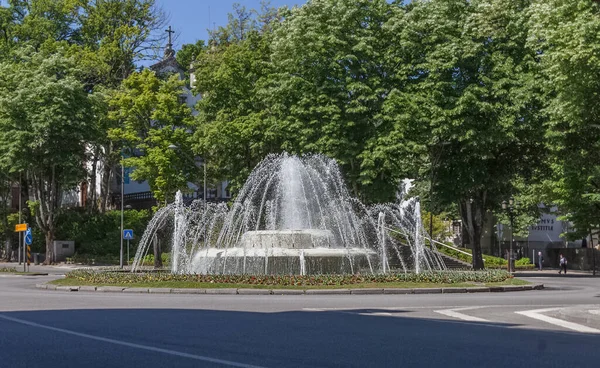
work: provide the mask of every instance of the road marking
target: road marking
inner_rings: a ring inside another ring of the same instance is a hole
[[[97,336],[54,327],[40,324],[16,318],[6,316],[0,314],[0,318],[17,323],[72,335],[98,341],[144,350],[156,352],[191,359],[208,362],[220,364],[228,366],[244,368],[261,368],[263,367],[225,360],[192,354],[166,349],[133,343]]]
[[[436,310],[433,312],[451,317],[456,318],[467,321],[476,322],[489,322],[488,320],[481,318],[468,315],[458,312],[459,311],[469,310],[481,308],[482,307],[466,307],[462,308],[458,308],[441,310]]]
[[[543,313],[553,311],[561,309],[562,308],[549,308],[545,309],[540,309],[524,311],[518,311],[514,313],[519,314],[535,319],[539,320],[562,327],[568,329],[583,333],[600,333],[600,330],[589,327],[579,324],[544,315],[540,313]]]
[[[392,316],[392,313],[382,312],[367,312],[365,313],[358,313],[359,315],[368,316]]]

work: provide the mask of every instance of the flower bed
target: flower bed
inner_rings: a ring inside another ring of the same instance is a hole
[[[504,270],[469,271],[439,271],[423,272],[418,274],[412,273],[387,274],[379,275],[310,275],[306,276],[292,275],[186,275],[166,273],[136,273],[105,271],[101,272],[90,270],[77,270],[66,274],[66,280],[72,280],[80,283],[122,285],[159,282],[184,282],[224,284],[266,285],[277,286],[335,286],[378,283],[393,283],[406,282],[440,284],[455,284],[469,282],[481,283],[502,282],[512,277]]]

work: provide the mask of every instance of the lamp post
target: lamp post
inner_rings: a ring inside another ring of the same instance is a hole
[[[513,251],[514,233],[514,199],[511,197],[508,202],[504,201],[502,203],[502,209],[507,211],[510,220],[511,232],[508,261],[508,272],[514,272],[512,258]]]

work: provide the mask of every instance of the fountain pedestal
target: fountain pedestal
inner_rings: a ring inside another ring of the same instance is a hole
[[[211,248],[202,250],[197,254],[192,263],[192,268],[195,273],[207,274],[214,273],[249,274],[328,274],[351,273],[364,271],[372,272],[371,262],[376,262],[377,253],[371,249],[363,248],[337,248],[332,246],[333,234],[328,230],[305,229],[301,230],[263,230],[246,232],[243,236],[239,247],[221,248]]]

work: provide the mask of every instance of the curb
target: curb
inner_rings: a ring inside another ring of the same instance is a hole
[[[544,289],[544,284],[495,286],[491,287],[473,287],[469,288],[459,287],[455,288],[451,287],[441,288],[382,288],[330,289],[262,289],[242,288],[238,289],[232,288],[213,289],[169,288],[132,288],[109,286],[57,286],[49,284],[36,284],[36,289],[73,292],[77,291],[88,292],[105,292],[135,294],[200,294],[223,295],[385,295],[416,294],[445,294],[495,292],[509,292],[539,290]]]

